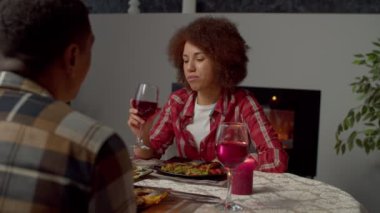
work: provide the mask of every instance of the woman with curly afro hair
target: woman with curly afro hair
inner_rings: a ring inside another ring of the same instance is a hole
[[[217,128],[221,122],[244,122],[248,128],[250,138],[256,149],[256,153],[252,153],[252,157],[258,162],[257,170],[272,172],[284,172],[287,168],[287,156],[281,145],[274,130],[265,115],[262,108],[252,94],[246,90],[236,87],[247,76],[247,66],[248,58],[246,54],[249,48],[239,32],[235,24],[223,17],[206,17],[198,18],[186,26],[178,30],[170,40],[168,51],[169,59],[177,70],[177,80],[184,86],[170,95],[169,99],[159,114],[159,118],[152,128],[154,118],[145,121],[137,115],[137,109],[131,108],[128,123],[133,133],[138,135],[142,124],[142,132],[144,143],[151,148],[145,149],[136,146],[134,150],[136,157],[146,159],[160,156],[165,153],[167,147],[175,141],[179,156],[193,160],[211,161],[215,159],[215,142]]]

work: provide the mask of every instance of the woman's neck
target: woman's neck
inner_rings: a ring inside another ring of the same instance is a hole
[[[197,94],[197,104],[202,105],[209,105],[215,103],[216,103],[219,98],[221,94],[221,88],[215,88],[217,89],[202,91],[198,91]]]

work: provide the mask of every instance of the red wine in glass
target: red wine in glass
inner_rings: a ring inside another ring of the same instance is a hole
[[[158,99],[159,91],[157,86],[145,83],[140,83],[136,91],[136,93],[133,101],[132,102],[132,106],[137,109],[138,113],[137,113],[142,119],[146,120],[150,117],[156,112],[158,104]],[[137,138],[137,144],[140,148],[149,149],[149,147],[145,145],[143,140],[142,139],[142,125],[140,125],[140,132]]]
[[[243,207],[231,201],[231,171],[244,161],[248,153],[248,133],[244,124],[239,122],[222,122],[218,128],[216,140],[216,154],[217,158],[224,166],[227,172],[228,181],[227,188],[227,194],[226,198],[223,203],[219,204],[215,207],[221,211],[225,211],[229,212],[234,211],[240,211],[244,209]]]
[[[248,146],[247,142],[243,141],[223,141],[225,142],[218,143],[217,146],[217,157],[220,162],[226,167],[230,168],[234,168],[244,161],[247,155]]]
[[[145,120],[146,120],[156,112],[157,108],[157,102],[145,101],[133,100],[132,103],[133,107],[137,109],[138,111],[138,115]]]

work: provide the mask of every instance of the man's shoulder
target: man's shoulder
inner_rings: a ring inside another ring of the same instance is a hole
[[[74,109],[69,105],[63,102],[57,100],[46,103],[43,107],[44,108],[39,114],[34,125],[37,128],[43,129],[51,134],[61,137],[89,150],[94,153],[97,153],[103,144],[109,140],[114,140],[116,139],[121,140],[120,138],[113,129],[97,120]]]
[[[93,118],[73,109],[69,107],[69,110],[64,117],[63,117],[55,130],[55,134],[65,137],[69,138],[74,142],[80,145],[85,146],[94,153],[97,153],[98,151],[104,143],[111,139],[113,140],[117,138],[121,140],[114,130],[108,126]]]

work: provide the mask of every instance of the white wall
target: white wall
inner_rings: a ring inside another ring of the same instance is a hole
[[[333,147],[335,143],[334,135],[337,126],[348,110],[357,103],[348,84],[364,69],[351,64],[354,53],[372,51],[371,42],[380,36],[380,15],[297,14],[213,14],[217,16],[224,15],[237,23],[241,33],[251,47],[249,54],[250,60],[248,76],[242,84],[269,87],[314,89],[322,91],[319,137],[317,179],[338,187],[348,192],[361,202],[371,212],[380,212],[379,196],[380,190],[380,157],[379,152],[368,155],[357,149],[342,156],[337,156]],[[133,96],[137,82],[146,81],[159,85],[161,90],[161,105],[169,96],[171,82],[175,81],[175,71],[168,62],[166,52],[168,41],[175,30],[202,14],[188,15],[174,14],[108,15],[92,15],[91,19],[96,39],[93,52],[92,68],[73,106],[87,114],[96,118],[116,129],[130,146],[136,141],[126,126],[126,122],[129,105],[129,99]]]

